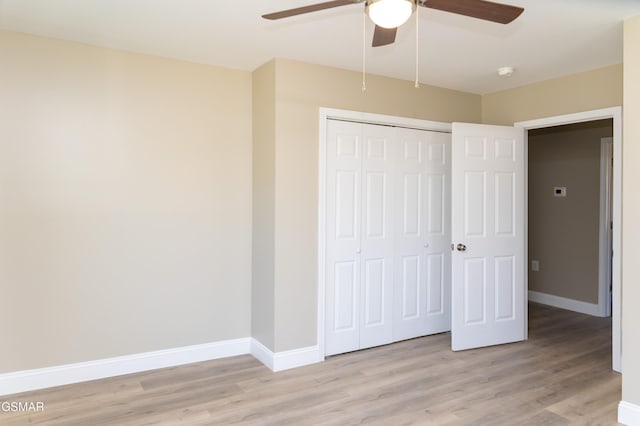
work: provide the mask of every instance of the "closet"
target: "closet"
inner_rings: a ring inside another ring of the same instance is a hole
[[[451,324],[451,206],[450,201],[451,137],[449,133],[329,119],[327,123],[326,158],[325,295],[325,356],[342,353],[450,330]]]

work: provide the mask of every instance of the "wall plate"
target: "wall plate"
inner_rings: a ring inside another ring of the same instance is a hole
[[[554,196],[557,197],[566,197],[566,187],[555,187],[554,190]]]

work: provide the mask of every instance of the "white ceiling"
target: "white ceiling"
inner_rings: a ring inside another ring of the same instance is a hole
[[[279,21],[261,20],[262,14],[319,2],[323,0],[0,0],[0,29],[4,29],[138,52],[251,71],[276,56],[359,71],[362,69],[363,33],[363,4],[356,4]],[[525,12],[510,25],[502,25],[424,8],[419,9],[419,80],[423,83],[482,94],[622,62],[622,23],[625,18],[640,15],[640,0],[508,0],[503,2],[526,8]],[[370,21],[366,21],[366,72],[414,81],[415,71],[416,21],[412,19],[399,29],[395,45],[370,48],[373,26]],[[517,70],[511,78],[498,78],[496,68],[512,65]]]

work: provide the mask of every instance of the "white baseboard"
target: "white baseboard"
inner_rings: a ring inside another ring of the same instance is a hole
[[[624,401],[620,401],[618,408],[618,422],[624,425],[629,426],[640,426],[640,406]]]
[[[252,337],[250,348],[250,353],[258,360],[271,370],[274,371],[274,353],[260,342]]]
[[[603,316],[599,305],[553,295],[532,291],[528,291],[528,300],[534,302],[585,314],[596,316]]]
[[[307,347],[293,350],[274,353],[256,339],[252,339],[251,346],[251,354],[274,372],[280,371],[317,363],[323,361],[318,346]]]
[[[250,353],[251,338],[238,339],[151,352],[59,366],[0,374],[0,396],[75,383],[169,367]]]
[[[319,347],[316,346],[309,347],[280,352],[274,354],[274,364],[273,371],[281,371],[304,366],[320,362],[323,360],[320,355]]]
[[[297,349],[278,353],[274,353],[258,341],[252,338],[237,339],[170,349],[59,366],[0,374],[0,396],[9,395],[41,389],[88,381],[157,369],[241,355],[251,354],[274,372],[285,370],[323,361],[318,346]]]

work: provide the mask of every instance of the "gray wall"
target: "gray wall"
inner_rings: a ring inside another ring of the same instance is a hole
[[[612,119],[534,130],[529,133],[529,260],[538,259],[540,264],[539,272],[533,272],[529,261],[529,290],[595,304],[598,300],[599,223],[600,189],[600,139],[612,135]],[[567,197],[554,197],[553,189],[557,186],[567,187]]]

